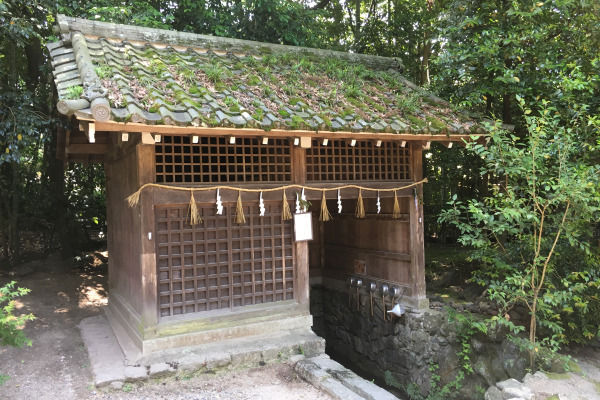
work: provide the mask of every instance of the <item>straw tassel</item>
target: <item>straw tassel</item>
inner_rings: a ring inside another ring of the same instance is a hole
[[[362,190],[363,189],[359,190],[359,195],[357,203],[356,213],[356,217],[359,218],[365,218],[365,210],[362,195]]]
[[[195,200],[193,191],[191,191],[190,203],[189,207],[189,211],[190,225],[194,226],[202,222],[202,220],[197,207]]]
[[[289,204],[287,199],[286,196],[285,190],[283,190],[283,195],[282,214],[282,219],[283,221],[292,219],[292,217]]]
[[[243,210],[243,207],[241,197],[241,191],[238,191],[238,196],[236,208],[236,215],[235,222],[239,224],[245,223],[246,222]]]
[[[321,206],[320,221],[328,221],[332,219],[327,207],[326,199],[325,195],[325,191],[323,191],[322,201],[321,202]]]
[[[392,213],[393,218],[397,219],[401,217],[400,210],[399,202],[398,200],[396,191],[394,191],[394,196],[393,215]]]
[[[141,189],[139,189],[139,190],[127,197],[126,200],[128,203],[129,207],[133,207],[132,208],[138,205],[141,193]]]

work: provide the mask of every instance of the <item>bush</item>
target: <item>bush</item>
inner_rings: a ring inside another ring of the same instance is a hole
[[[35,319],[34,314],[21,315],[17,316],[13,314],[15,309],[15,298],[25,295],[30,292],[30,289],[22,288],[15,288],[16,281],[13,281],[0,288],[0,345],[7,346],[21,347],[25,345],[31,346],[31,340],[27,339],[22,330],[26,322]]]

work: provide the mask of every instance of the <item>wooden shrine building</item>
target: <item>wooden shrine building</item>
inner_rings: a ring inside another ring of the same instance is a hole
[[[59,100],[57,108],[68,120],[70,129],[59,131],[59,157],[66,162],[103,162],[106,174],[109,264],[109,304],[107,314],[115,331],[130,338],[143,353],[215,340],[312,326],[309,310],[309,277],[343,290],[349,277],[361,277],[366,282],[395,284],[405,289],[403,301],[411,307],[428,307],[425,293],[422,203],[422,152],[433,141],[461,143],[480,128],[439,100],[401,77],[396,59],[269,44],[83,20],[59,15],[57,19],[58,42],[48,44]],[[312,217],[300,212],[305,205]]]

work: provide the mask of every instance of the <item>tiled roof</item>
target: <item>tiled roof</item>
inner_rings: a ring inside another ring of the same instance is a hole
[[[480,127],[439,99],[418,88],[389,67],[397,67],[395,60],[378,57],[296,48],[119,25],[101,23],[59,16],[59,28],[63,40],[48,45],[59,96],[58,110],[67,115],[75,113],[79,118],[101,121],[134,122],[152,125],[258,128],[267,131],[272,129],[295,130],[437,134],[459,134],[480,132]],[[387,70],[376,70],[374,66],[382,67]]]

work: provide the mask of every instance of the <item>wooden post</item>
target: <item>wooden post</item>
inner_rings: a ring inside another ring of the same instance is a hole
[[[157,273],[155,247],[155,218],[153,200],[153,195],[151,191],[144,191],[140,198],[140,215],[141,221],[139,234],[141,235],[140,275],[142,288],[142,306],[141,317],[144,327],[156,325],[158,322],[158,300]],[[137,184],[141,186],[146,183],[154,182],[154,173],[155,151],[154,144],[143,144],[139,143],[136,148],[137,154],[137,165],[138,171]]]
[[[426,296],[425,277],[424,240],[424,230],[423,207],[421,202],[423,193],[421,184],[416,189],[416,198],[412,197],[410,203],[410,216],[411,266],[410,274],[411,280],[412,296],[419,308],[426,308],[428,304]],[[416,182],[422,180],[423,176],[422,157],[422,153],[423,147],[421,142],[414,141],[411,146],[412,168],[412,179]]]
[[[296,257],[295,258],[296,279],[295,283],[296,301],[300,304],[309,304],[309,292],[310,288],[309,281],[309,259],[308,242],[305,241],[301,242],[295,242]],[[292,174],[294,183],[299,184],[305,184],[306,180],[306,153],[305,149],[299,146],[292,146]]]

